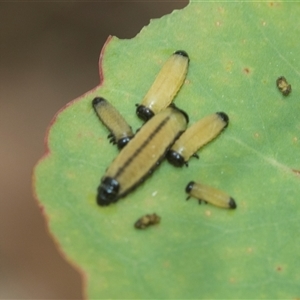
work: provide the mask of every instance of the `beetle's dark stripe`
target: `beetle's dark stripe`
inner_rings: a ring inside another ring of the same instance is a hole
[[[140,184],[146,180],[148,176],[150,176],[160,164],[164,158],[165,156],[165,155],[170,148],[172,144],[172,142],[166,149],[164,153],[159,157],[155,163],[150,169],[148,172],[141,176],[141,178],[128,189],[119,195],[117,199],[119,199],[125,196],[132,191]],[[180,131],[176,136],[174,139],[175,141],[182,133],[182,131]]]
[[[117,201],[131,191],[147,178],[158,166],[163,159],[176,138],[186,129],[188,121],[187,114],[175,107],[167,108],[156,115],[139,130],[135,137],[119,154],[107,169],[98,188],[97,203],[102,206],[108,205]]]
[[[118,171],[115,176],[116,180],[117,178],[117,177],[121,175],[125,170],[136,158],[142,151],[152,140],[167,123],[170,119],[170,117],[166,117],[165,119],[160,122],[156,128],[150,135],[148,139],[144,141],[138,149],[136,149],[132,155],[124,164]]]

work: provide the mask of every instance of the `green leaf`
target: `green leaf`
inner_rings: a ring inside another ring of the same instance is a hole
[[[153,21],[131,40],[120,40],[115,37],[109,38],[102,51],[100,62],[101,85],[65,106],[55,117],[47,134],[48,151],[34,169],[34,184],[36,196],[44,210],[51,232],[69,261],[81,269],[86,282],[86,293],[89,298],[132,299],[136,298],[267,299],[294,299],[300,296],[300,170],[300,46],[299,3],[271,2],[222,2],[192,2],[184,9]],[[199,151],[200,159],[191,158],[188,168],[174,168],[165,161],[149,179],[124,199],[108,207],[96,206],[96,190],[101,177],[119,151],[107,141],[108,130],[99,122],[90,103],[95,96],[103,96],[119,109],[135,130],[143,124],[135,115],[135,104],[140,102],[168,57],[176,50],[186,50],[190,57],[190,66],[186,82],[174,101],[190,115],[190,124],[212,112],[223,111],[230,116],[230,125],[219,137]],[[200,205],[194,200],[186,201],[185,187],[190,180],[201,181],[227,192],[236,199],[238,207],[235,211],[216,208],[211,205]],[[133,224],[142,215],[155,212],[163,219],[160,224],[143,231],[134,229]],[[285,98],[274,84],[279,76],[285,76],[292,85],[292,93]]]

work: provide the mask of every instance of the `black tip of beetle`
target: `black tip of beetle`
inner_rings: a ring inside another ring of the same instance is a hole
[[[136,113],[139,118],[145,121],[147,121],[154,116],[154,115],[153,111],[143,105],[137,105]]]
[[[183,157],[177,152],[173,150],[169,150],[166,155],[166,157],[169,163],[176,167],[183,167],[181,166],[185,165],[185,161]]]
[[[226,124],[225,129],[227,127],[229,122],[229,118],[227,114],[223,112],[218,112],[216,113],[219,117],[223,118],[222,119]]]
[[[92,101],[92,105],[95,106],[102,102],[106,102],[106,100],[104,98],[100,97],[95,97]]]
[[[106,177],[102,179],[100,184],[98,188],[98,191],[96,200],[98,205],[101,206],[107,206],[117,201],[118,199],[118,194],[120,186],[119,185],[118,181],[110,177]]]
[[[178,50],[174,52],[174,54],[183,56],[188,58],[189,60],[189,57],[187,53],[188,52],[186,52],[183,50]]]
[[[120,150],[127,145],[127,144],[131,139],[133,137],[126,137],[122,138],[119,140],[117,142],[118,149]]]
[[[234,209],[236,209],[237,206],[235,200],[231,197],[230,196],[229,203],[229,208]]]
[[[185,189],[186,193],[190,193],[191,189],[192,191],[193,185],[196,183],[194,181],[190,181],[186,187]]]

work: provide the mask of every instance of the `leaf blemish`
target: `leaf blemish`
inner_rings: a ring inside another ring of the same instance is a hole
[[[211,217],[211,211],[207,210],[206,212],[205,210],[205,215],[209,217],[210,215]]]
[[[218,7],[218,11],[222,14],[224,14],[225,10],[225,8],[223,7]]]
[[[230,277],[230,283],[236,283],[236,279],[232,277],[231,279]]]
[[[270,5],[268,6],[272,8],[275,7],[280,7],[280,3],[276,1],[277,2],[271,2],[267,5]]]
[[[231,70],[232,72],[232,68],[234,64],[233,61],[228,61],[226,65],[226,71],[230,72]]]
[[[249,73],[250,75],[250,69],[247,67],[246,66],[243,70],[244,73],[248,75]]]
[[[247,253],[253,253],[253,248],[249,247],[247,250]]]
[[[293,172],[298,176],[300,176],[300,170],[292,169]]]

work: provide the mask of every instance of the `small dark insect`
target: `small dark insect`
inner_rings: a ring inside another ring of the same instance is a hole
[[[291,84],[289,84],[284,76],[280,76],[276,81],[276,84],[279,90],[284,96],[288,96],[291,93],[292,89]]]
[[[161,217],[159,216],[155,213],[151,214],[147,214],[138,219],[135,223],[134,226],[136,229],[144,229],[152,225],[154,225],[160,223]]]

